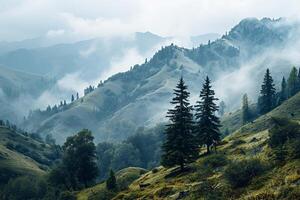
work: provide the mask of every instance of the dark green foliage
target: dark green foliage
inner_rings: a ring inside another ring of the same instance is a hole
[[[265,74],[262,86],[261,85],[260,96],[258,102],[258,106],[260,114],[264,114],[268,112],[274,108],[275,104],[275,90],[273,80],[273,78],[271,77],[269,69],[267,69]]]
[[[106,181],[106,188],[109,190],[116,190],[117,188],[117,181],[114,173],[113,170],[110,170],[110,174],[107,180]]]
[[[59,200],[76,200],[77,199],[75,194],[73,192],[65,191],[61,193],[59,197]]]
[[[171,104],[175,105],[173,109],[169,109],[167,117],[170,119],[170,124],[168,124],[165,133],[166,139],[162,147],[163,148],[162,163],[165,166],[171,166],[180,165],[182,171],[184,169],[184,165],[193,161],[198,157],[198,149],[197,144],[195,141],[195,137],[193,133],[193,116],[191,112],[192,108],[189,102],[189,97],[190,93],[187,91],[187,87],[184,82],[182,77],[174,90],[174,96],[171,102]]]
[[[63,156],[62,163],[57,166],[50,174],[50,178],[49,179],[53,184],[62,185],[67,189],[79,189],[83,184],[86,188],[90,184],[94,182],[98,174],[98,170],[96,160],[96,148],[93,142],[93,137],[91,132],[85,129],[75,135],[68,137],[66,141],[63,146],[64,155]]]
[[[4,188],[2,194],[1,199],[6,200],[34,200],[38,200],[43,198],[47,190],[46,182],[41,179],[27,176],[22,176],[24,177],[20,177],[13,179],[11,179]]]
[[[148,169],[152,169],[160,164],[161,150],[161,146],[163,139],[164,125],[159,125],[153,128],[147,129],[139,128],[134,135],[131,136],[126,140],[121,143],[114,143],[102,142],[97,145],[97,155],[100,159],[98,164],[100,171],[100,179],[106,178],[109,174],[109,170],[112,169],[116,171],[128,167],[133,166],[140,167]]]
[[[242,123],[244,124],[248,123],[251,118],[251,116],[248,102],[248,98],[247,94],[245,94],[243,95],[242,104]]]
[[[96,148],[93,142],[94,137],[93,137],[91,132],[85,129],[75,135],[67,138],[66,142],[63,146],[64,153],[63,161],[67,168],[72,174],[74,176],[78,179],[79,183],[84,184],[85,187],[87,187],[89,183],[92,183],[98,175],[98,169],[96,163]]]
[[[224,175],[228,182],[230,183],[232,187],[236,188],[243,187],[249,184],[252,179],[256,176],[261,175],[265,169],[265,167],[261,162],[259,159],[250,159],[248,160],[236,161],[231,163],[227,168],[224,173]]]
[[[139,151],[131,144],[126,143],[122,143],[116,148],[114,152],[114,156],[112,160],[111,161],[111,166],[115,169],[119,170],[129,166],[135,166],[133,167],[140,166],[141,164]]]
[[[197,101],[196,106],[196,112],[195,116],[197,121],[196,124],[196,131],[195,129],[197,139],[199,145],[206,145],[208,154],[210,152],[210,148],[212,145],[216,147],[217,143],[222,139],[220,138],[221,134],[219,129],[220,125],[221,127],[219,118],[215,115],[215,112],[218,111],[218,107],[215,103],[214,101],[218,100],[218,99],[214,97],[215,93],[211,88],[212,87],[210,83],[210,81],[208,77],[206,77],[205,84],[204,82],[203,87],[200,93],[200,101]]]
[[[287,99],[288,97],[288,89],[287,84],[284,76],[281,83],[280,99],[279,100],[280,104],[281,103]]]
[[[277,162],[278,162],[282,163],[288,159],[295,159],[300,158],[300,125],[296,122],[290,121],[286,119],[274,118],[273,117],[274,127],[270,130],[269,137],[269,145],[272,149],[272,158]]]
[[[298,123],[291,121],[290,121],[287,119],[276,118],[272,118],[274,125],[269,134],[270,138],[269,140],[269,144],[271,148],[276,148],[276,147],[284,145],[288,140],[292,140],[299,139],[300,135],[300,126]]]
[[[298,85],[299,81],[298,80],[298,72],[296,68],[294,67],[293,67],[290,73],[288,80],[288,93],[289,97],[294,96],[298,91],[299,86]]]
[[[247,143],[245,141],[240,139],[237,139],[233,141],[231,145],[232,148],[233,146],[233,148],[245,143]]]
[[[203,162],[204,166],[209,167],[215,168],[225,166],[228,162],[228,161],[227,157],[223,154],[214,154],[210,155],[204,158]]]

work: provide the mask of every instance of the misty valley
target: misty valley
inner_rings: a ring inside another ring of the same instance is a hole
[[[77,35],[60,36],[67,34],[62,30],[48,32],[49,35],[0,43],[0,199],[7,200],[158,200],[162,199],[173,200],[225,200],[229,199],[252,200],[295,200],[300,198],[300,21],[286,18],[266,18],[241,18],[238,23],[226,30],[224,34],[210,33],[195,36],[186,35],[185,39],[145,32],[132,32],[121,36],[108,32],[109,36],[75,37]],[[79,25],[79,30],[87,29],[92,22],[87,18],[71,25]],[[97,25],[109,24],[108,29],[115,25],[123,27],[117,19],[107,22],[97,19]],[[75,16],[64,13],[64,17],[74,20]],[[22,13],[22,9],[15,11]]]

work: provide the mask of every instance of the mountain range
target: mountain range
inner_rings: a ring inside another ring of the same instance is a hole
[[[239,105],[241,95],[246,91],[240,89],[230,88],[226,86],[231,81],[242,81],[238,78],[243,78],[243,82],[230,85],[242,86],[247,83],[245,87],[251,85],[249,92],[255,101],[263,73],[267,67],[271,68],[275,80],[279,81],[282,77],[282,72],[287,73],[295,61],[284,54],[278,57],[278,52],[291,51],[285,47],[291,42],[295,40],[298,25],[288,23],[283,19],[273,19],[265,18],[260,20],[253,18],[243,20],[220,38],[191,49],[179,47],[173,44],[163,47],[150,59],[141,64],[134,65],[129,71],[116,74],[110,77],[88,94],[54,112],[33,112],[24,122],[22,126],[27,130],[40,133],[44,135],[51,134],[56,138],[58,143],[62,143],[66,137],[85,127],[92,130],[97,141],[121,141],[137,131],[139,127],[151,127],[158,123],[163,123],[171,99],[172,91],[180,77],[183,76],[192,95],[190,101],[195,102],[205,76],[210,76],[215,82],[217,96],[226,101],[229,108]],[[222,79],[222,86],[218,87],[219,83]],[[231,79],[233,74],[236,79]]]

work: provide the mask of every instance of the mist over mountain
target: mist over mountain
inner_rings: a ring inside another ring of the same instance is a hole
[[[192,94],[192,102],[197,98],[204,77],[208,75],[213,79],[217,96],[228,104],[228,109],[239,108],[242,94],[247,93],[256,98],[258,93],[260,83],[262,79],[261,74],[267,67],[271,68],[275,81],[281,80],[282,72],[288,72],[291,66],[298,63],[298,52],[296,48],[298,39],[298,24],[281,19],[274,20],[266,18],[260,20],[253,18],[249,18],[242,21],[219,39],[192,49],[181,48],[173,44],[162,48],[148,61],[140,65],[136,65],[129,71],[116,74],[109,78],[92,92],[55,112],[33,112],[24,124],[24,129],[45,134],[52,134],[60,143],[69,135],[83,128],[88,128],[92,130],[97,141],[119,141],[134,133],[140,127],[150,127],[160,122],[164,122],[168,103],[171,99],[172,90],[180,76],[184,77]]]

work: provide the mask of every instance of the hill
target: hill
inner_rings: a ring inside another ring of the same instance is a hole
[[[11,51],[1,53],[1,42],[0,45],[0,64],[7,66],[14,69],[30,73],[35,73],[41,75],[46,75],[58,79],[70,73],[80,72],[85,81],[96,79],[95,75],[99,76],[99,74],[109,68],[114,60],[120,59],[124,56],[126,51],[133,48],[139,54],[144,55],[161,43],[168,39],[148,32],[144,33],[138,32],[127,38],[117,37],[108,39],[106,38],[96,38],[74,42],[59,42],[52,45],[43,45],[46,41],[42,42],[38,39],[32,40],[28,40],[21,42],[8,43],[6,49],[11,49]]]
[[[171,97],[171,93],[180,76],[184,76],[192,96],[192,103],[197,98],[204,76],[209,75],[214,81],[225,74],[239,71],[243,65],[272,48],[283,48],[287,41],[290,32],[293,26],[285,26],[281,20],[261,19],[244,19],[227,34],[217,40],[193,49],[182,48],[172,44],[161,49],[148,61],[140,65],[136,65],[129,71],[116,74],[109,78],[87,95],[65,107],[62,112],[51,114],[41,115],[37,113],[29,117],[23,126],[28,130],[34,132],[41,132],[45,134],[52,134],[60,143],[69,135],[78,131],[83,128],[91,129],[94,133],[96,141],[121,141],[136,131],[138,127],[152,127],[158,122],[164,121],[166,112]],[[223,84],[216,88],[217,92],[222,93],[232,107],[239,105],[242,90],[232,92],[232,88],[226,88],[223,83],[230,83],[230,79],[221,79]],[[265,63],[274,57],[266,57],[262,63],[255,65],[251,79],[253,89],[258,87],[265,67]],[[276,69],[272,75],[276,79],[289,70],[292,62],[288,58],[284,65],[280,62],[275,62],[276,57],[271,66]],[[253,95],[254,99],[257,93],[254,89]],[[233,74],[236,78],[241,74]],[[281,68],[276,66],[280,64]]]
[[[80,200],[84,200],[103,199],[112,197],[116,195],[114,191],[109,191],[106,189],[105,182],[103,182],[93,187],[80,191],[77,195],[77,199]],[[147,171],[141,168],[134,167],[130,167],[121,170],[116,173],[116,178],[119,184],[120,189],[123,190],[127,188],[129,184],[130,184],[135,180],[139,178],[142,175],[147,172]]]
[[[21,121],[28,113],[29,109],[33,109],[33,104],[40,95],[46,90],[53,86],[54,80],[49,79],[39,75],[33,74],[11,69],[7,67],[0,65],[0,101],[1,105],[0,112],[0,119],[3,119],[13,121],[16,123]]]
[[[0,169],[1,173],[0,178],[0,185],[6,184],[9,179],[19,176],[26,175],[41,175],[46,173],[54,161],[59,158],[59,154],[60,150],[55,148],[44,142],[35,135],[17,131],[4,126],[0,126]]]
[[[179,172],[177,168],[166,168],[160,167],[148,172],[132,183],[127,190],[119,193],[113,199],[183,199],[246,199],[250,200],[259,199],[298,199],[300,196],[300,174],[299,169],[300,163],[299,154],[289,155],[293,157],[279,162],[275,157],[276,151],[270,147],[270,133],[276,132],[285,135],[294,125],[299,134],[300,127],[299,124],[300,94],[297,94],[277,108],[259,118],[252,123],[247,124],[239,129],[231,135],[225,138],[218,148],[218,153],[210,155],[202,155],[196,162],[191,164],[185,172]],[[290,116],[290,111],[294,112],[296,116]]]

